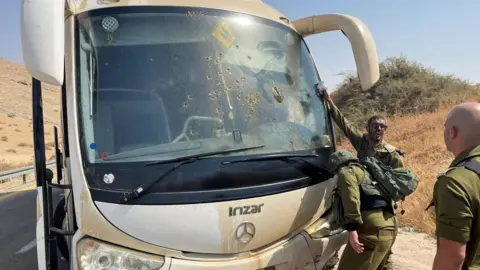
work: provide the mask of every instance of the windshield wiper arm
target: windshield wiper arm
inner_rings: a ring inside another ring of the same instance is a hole
[[[160,164],[175,162],[180,162],[173,166],[159,177],[147,182],[142,184],[128,193],[125,193],[124,200],[126,202],[130,201],[139,197],[147,190],[152,186],[160,181],[170,173],[182,165],[194,162],[201,158],[215,155],[232,153],[261,148],[265,147],[265,145],[261,145],[259,146],[249,147],[233,149],[223,150],[216,151],[191,155],[168,160],[163,160],[152,162],[145,165],[150,166]]]
[[[271,154],[267,155],[262,155],[254,157],[236,160],[222,162],[222,165],[237,163],[246,162],[256,161],[275,160],[282,160],[286,162],[292,160],[299,160],[314,168],[318,170],[329,172],[329,170],[319,165],[309,161],[305,158],[313,157],[311,158],[318,158],[318,155],[312,154]]]

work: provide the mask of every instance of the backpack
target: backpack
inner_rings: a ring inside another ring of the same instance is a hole
[[[385,199],[391,200],[394,202],[403,201],[405,197],[410,195],[418,188],[418,180],[415,174],[411,170],[404,168],[393,168],[383,163],[374,157],[365,157],[360,160],[360,164],[364,165],[378,184],[378,187],[381,191]]]
[[[334,219],[333,217],[333,222],[338,225],[342,226],[345,221],[343,204],[338,186],[336,186],[332,192],[332,208]],[[361,192],[363,192],[367,196],[377,196],[384,197],[382,191],[377,183],[367,171],[363,179],[362,183],[358,186]],[[350,165],[359,167],[366,170],[365,165],[361,164],[357,162],[350,162]]]

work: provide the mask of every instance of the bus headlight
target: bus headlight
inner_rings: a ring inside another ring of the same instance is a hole
[[[78,261],[80,269],[85,270],[96,270],[105,269],[114,270],[118,269],[127,270],[133,269],[152,270],[160,269],[164,264],[164,257],[147,254],[106,243],[87,238],[81,240],[78,244]]]

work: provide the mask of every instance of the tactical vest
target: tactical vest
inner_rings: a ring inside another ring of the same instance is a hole
[[[366,170],[364,166],[358,163],[351,163],[351,165],[357,166],[365,170],[364,178],[362,182],[359,187],[360,187],[360,211],[367,211],[382,208],[387,210],[393,213],[393,207],[386,199],[382,197],[382,194],[378,186],[378,184]]]

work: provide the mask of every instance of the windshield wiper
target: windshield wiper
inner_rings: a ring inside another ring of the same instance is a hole
[[[312,154],[270,154],[266,155],[262,155],[254,157],[236,160],[222,162],[222,165],[237,163],[246,162],[258,161],[273,160],[281,160],[286,162],[294,160],[299,160],[314,168],[315,169],[329,173],[329,170],[319,165],[307,160],[306,158],[318,158],[318,155]]]
[[[265,147],[265,145],[261,145],[259,146],[249,147],[216,151],[210,152],[197,154],[193,155],[185,156],[173,159],[156,161],[146,164],[146,166],[150,166],[160,164],[175,162],[180,162],[173,166],[159,177],[152,180],[144,183],[139,186],[131,191],[127,193],[125,193],[124,200],[126,202],[130,201],[139,197],[147,190],[152,186],[160,181],[170,173],[182,165],[194,162],[202,158],[215,155],[232,153],[261,148]]]

